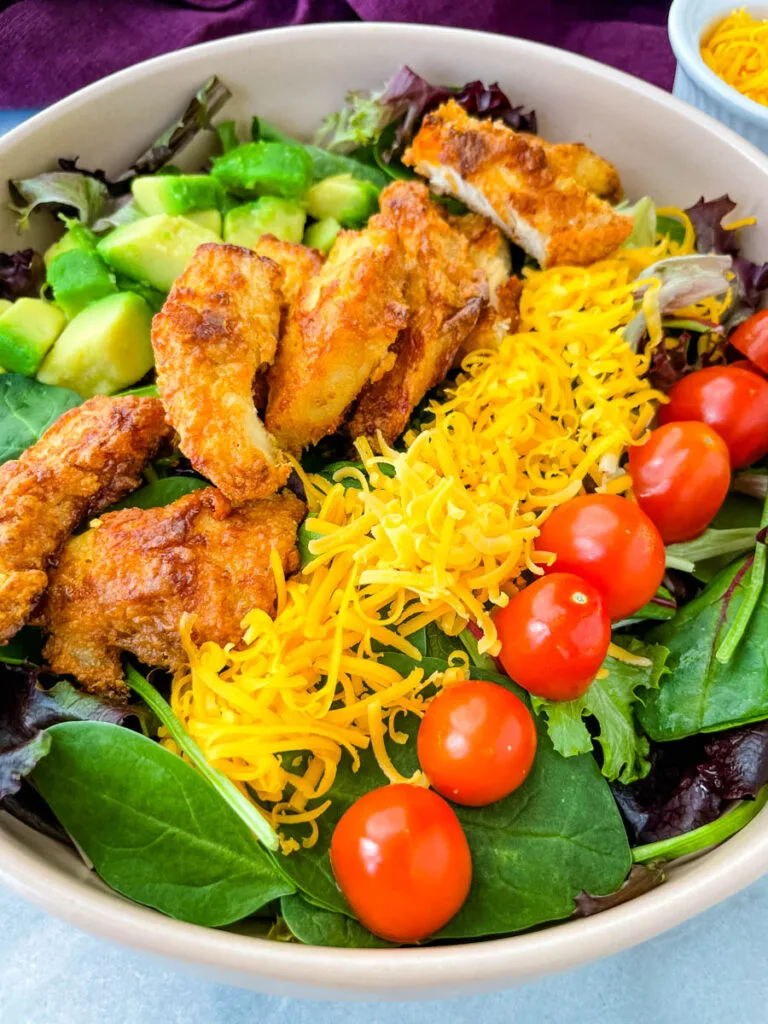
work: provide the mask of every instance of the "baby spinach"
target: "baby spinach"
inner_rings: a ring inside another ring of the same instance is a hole
[[[106,883],[125,896],[181,920],[208,926],[225,925],[246,917],[274,899],[294,891],[246,825],[193,767],[155,742],[130,730],[104,723],[74,722],[54,726],[48,731],[52,748],[33,770],[32,780],[69,834],[83,850]]]
[[[82,398],[71,390],[48,385],[15,373],[0,374],[0,463],[18,458],[25,450],[38,441],[48,428],[66,411],[82,403]]]
[[[466,938],[505,934],[571,915],[576,895],[583,889],[601,896],[620,887],[630,867],[630,853],[625,831],[608,787],[591,755],[563,759],[553,748],[543,723],[537,722],[539,747],[532,772],[521,788],[503,800],[485,808],[455,808],[470,843],[474,867],[472,890],[462,910],[437,937]],[[308,903],[349,916],[350,911],[333,879],[328,852],[331,835],[340,816],[359,796],[387,782],[370,750],[362,752],[360,770],[353,773],[345,757],[330,793],[332,805],[318,820],[319,841],[311,850],[292,853],[282,863]],[[390,744],[390,754],[398,771],[409,777],[418,766],[414,742],[420,719],[411,715],[396,724],[409,738],[405,745]],[[404,673],[416,664],[404,655],[389,654],[382,659]],[[496,681],[526,698],[506,677],[475,668],[472,675]],[[446,662],[426,657],[420,664],[427,674],[446,669]],[[297,826],[295,836],[302,838],[302,826]],[[321,926],[312,933],[322,938]],[[294,834],[290,825],[284,831]]]
[[[740,559],[716,575],[696,598],[682,608],[674,618],[653,628],[646,636],[647,640],[667,647],[671,651],[667,665],[670,670],[658,689],[650,693],[644,706],[637,708],[641,724],[652,739],[663,742],[768,718],[768,650],[765,641],[768,630],[768,593],[763,589],[737,648],[728,664],[721,663],[715,656],[719,642],[735,619],[744,600],[749,580],[749,560]]]
[[[608,656],[603,666],[604,677],[595,679],[585,694],[576,700],[561,702],[533,699],[535,713],[546,716],[548,733],[556,750],[565,757],[592,752],[594,741],[602,750],[602,773],[610,781],[619,780],[626,785],[644,776],[648,770],[649,741],[638,728],[635,716],[636,705],[642,702],[646,693],[657,688],[665,669],[668,652],[664,646],[645,644],[635,638],[622,641],[622,647],[632,654],[648,659],[648,666],[634,665]],[[584,721],[593,717],[599,730],[594,740]]]
[[[165,506],[190,493],[211,486],[208,482],[200,478],[183,476],[174,476],[156,480],[134,492],[121,501],[112,506],[109,511],[116,511],[129,508],[149,509]]]
[[[393,948],[392,944],[374,935],[357,921],[343,913],[320,909],[309,903],[299,895],[283,896],[280,906],[282,918],[293,936],[301,942],[311,945],[353,948]]]

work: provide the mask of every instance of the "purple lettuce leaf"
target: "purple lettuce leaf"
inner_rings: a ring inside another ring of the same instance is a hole
[[[634,846],[675,837],[710,823],[725,811],[729,801],[755,796],[768,781],[768,722],[760,722],[717,733],[654,746],[651,752],[651,770],[645,778],[629,786],[614,784],[612,788]]]
[[[660,885],[666,880],[666,874],[662,866],[654,865],[634,864],[624,884],[614,892],[604,896],[594,896],[585,892],[578,894],[575,899],[576,907],[573,917],[587,917],[615,907],[646,893]]]
[[[40,293],[40,288],[45,278],[45,267],[41,256],[31,248],[10,253],[0,253],[0,298],[13,301],[21,297],[38,297]]]

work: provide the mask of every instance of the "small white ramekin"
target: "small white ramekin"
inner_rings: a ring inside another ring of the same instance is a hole
[[[668,25],[670,41],[677,60],[677,68],[673,91],[675,96],[705,112],[726,125],[754,144],[768,154],[768,108],[749,99],[720,79],[704,62],[700,53],[700,41],[708,30],[742,4],[737,0],[730,3],[725,0],[674,0],[670,9]],[[745,4],[748,11],[756,17],[768,17],[768,4]]]

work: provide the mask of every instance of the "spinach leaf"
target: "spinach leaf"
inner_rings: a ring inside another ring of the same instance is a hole
[[[79,722],[56,725],[49,730],[51,750],[32,772],[33,781],[73,840],[83,849],[104,881],[121,894],[181,920],[208,926],[226,925],[254,913],[269,901],[293,891],[248,828],[194,768],[153,741],[124,728],[103,723]]]
[[[43,639],[40,630],[34,627],[26,626],[7,642],[4,646],[0,647],[0,662],[12,665],[42,665],[42,651]]]
[[[647,691],[658,688],[668,655],[667,648],[657,645],[647,645],[633,637],[620,645],[629,652],[649,660],[649,666],[636,666],[608,656],[602,669],[608,673],[604,678],[596,678],[584,695],[573,701],[559,702],[533,698],[533,707],[537,714],[546,717],[548,734],[556,750],[565,757],[588,753],[593,750],[593,739],[584,719],[595,718],[599,730],[595,739],[602,751],[602,773],[610,782],[617,779],[626,785],[646,775],[650,766],[648,759],[649,741],[638,728],[635,716],[635,707]]]
[[[345,914],[321,909],[312,905],[297,894],[283,897],[281,901],[281,914],[286,925],[294,937],[304,943],[311,945],[353,948],[393,948],[393,944],[374,935],[357,921]]]
[[[41,438],[44,432],[66,411],[82,403],[82,397],[68,389],[47,385],[15,373],[0,374],[0,463],[15,459],[25,450]]]
[[[685,235],[685,227],[681,221],[664,215],[657,215],[656,222],[656,234],[661,237],[665,236],[680,244],[684,241]]]
[[[207,481],[194,477],[187,477],[177,476],[163,478],[152,482],[129,495],[121,501],[110,507],[109,511],[116,511],[129,508],[149,509],[168,505],[187,494],[210,486]]]
[[[768,630],[768,594],[763,590],[738,647],[728,664],[722,664],[714,657],[718,643],[736,616],[743,601],[749,579],[749,560],[740,559],[720,572],[695,599],[681,609],[673,619],[653,628],[646,636],[646,640],[666,646],[671,651],[667,665],[670,671],[657,690],[650,693],[644,707],[637,708],[641,724],[652,739],[663,742],[768,718],[768,651],[765,640]]]
[[[615,802],[592,756],[563,759],[553,748],[542,722],[537,722],[539,748],[531,774],[519,790],[487,808],[455,808],[469,841],[474,865],[473,885],[464,907],[437,937],[464,938],[505,934],[571,915],[576,895],[583,890],[602,896],[620,887],[630,867],[629,845]],[[318,820],[319,841],[310,851],[299,850],[284,859],[283,864],[306,901],[325,910],[351,914],[332,877],[328,851],[335,823],[356,798],[386,782],[371,751],[362,752],[360,771],[353,773],[344,757],[329,795],[333,804]],[[397,769],[408,777],[418,766],[414,741],[420,720],[411,714],[396,724],[410,739],[403,745],[390,744],[390,754]],[[507,677],[473,668],[473,675],[500,683],[526,699]],[[401,654],[387,654],[383,659],[403,673],[416,664]],[[427,675],[447,668],[446,662],[428,658],[419,663]],[[296,832],[286,826],[285,832],[302,837],[301,825]],[[322,941],[322,928],[316,928],[316,941]]]

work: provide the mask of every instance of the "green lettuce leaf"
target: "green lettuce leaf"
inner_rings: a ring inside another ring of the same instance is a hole
[[[632,665],[610,657],[603,664],[608,676],[595,680],[583,696],[573,701],[559,702],[533,698],[534,712],[546,719],[548,733],[555,749],[565,757],[593,752],[593,739],[584,719],[594,718],[599,730],[595,739],[602,751],[602,773],[610,781],[618,780],[627,785],[645,776],[649,769],[649,741],[639,728],[635,715],[636,705],[642,702],[647,692],[658,688],[661,677],[664,673],[668,652],[664,646],[646,644],[635,638],[622,641],[621,646],[631,653],[649,659],[650,665],[646,667]]]

